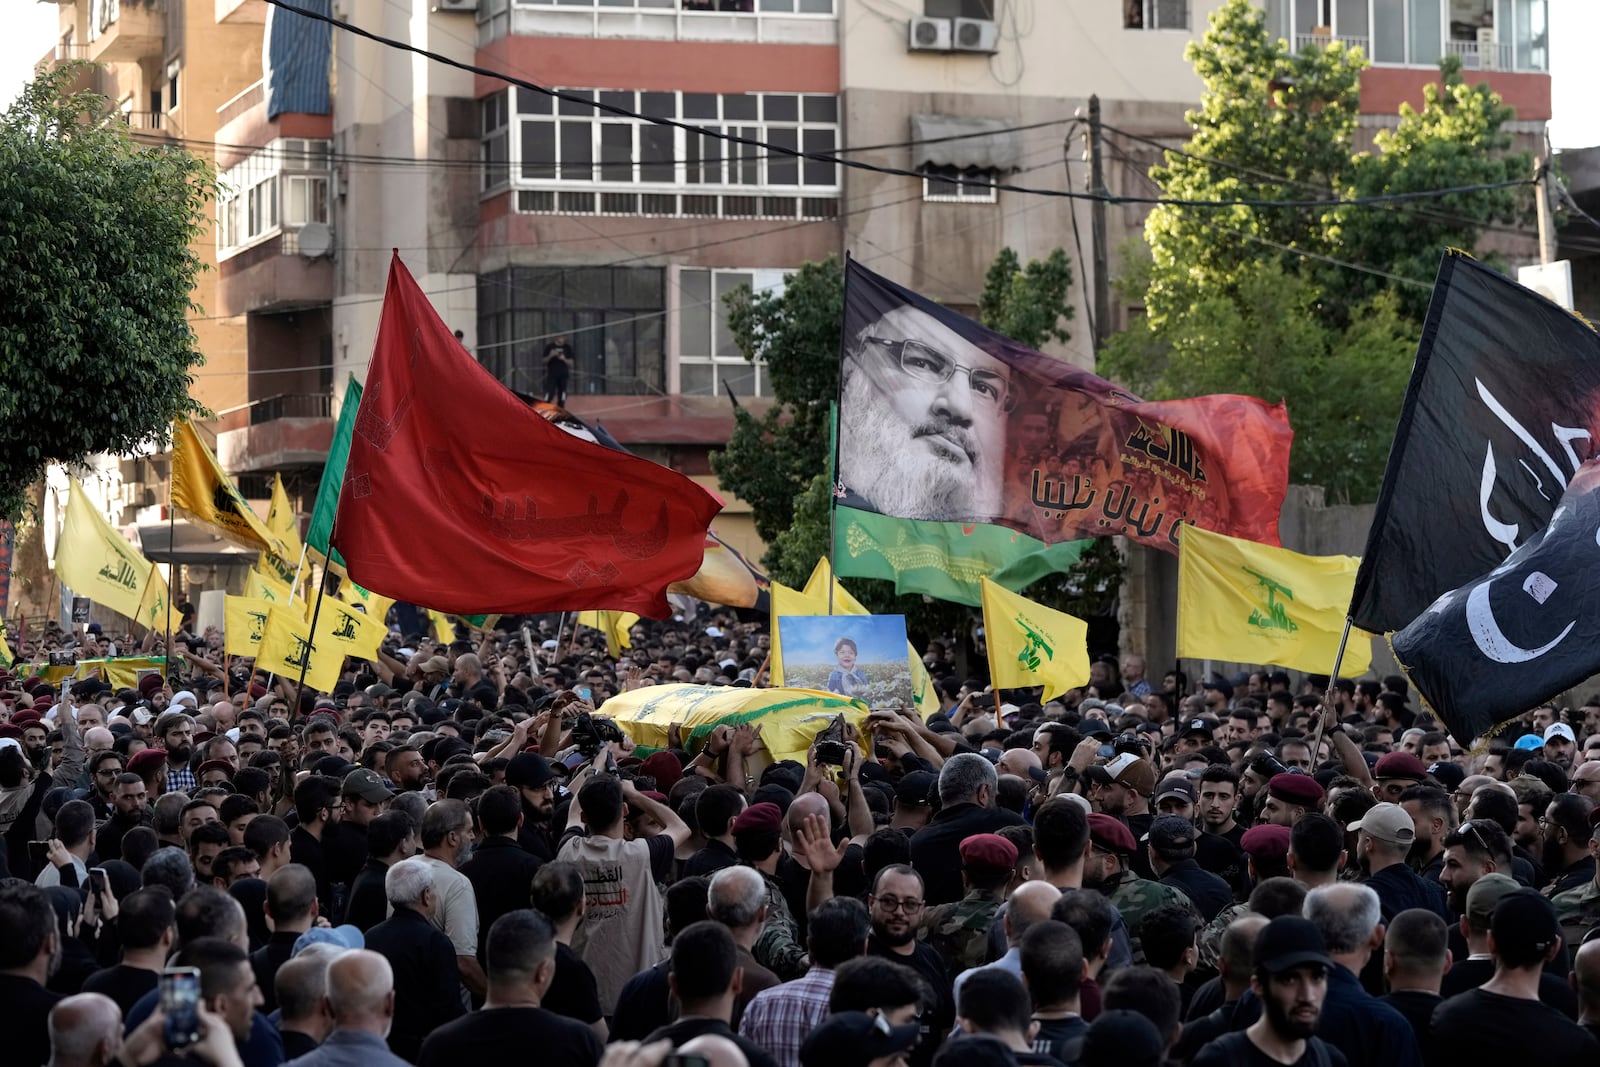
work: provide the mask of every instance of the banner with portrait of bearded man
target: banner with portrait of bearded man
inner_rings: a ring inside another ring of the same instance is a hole
[[[1147,402],[1084,370],[1023,346],[850,262],[847,272],[842,348],[836,496],[836,560],[871,552],[912,562],[936,550],[918,531],[930,524],[996,525],[1046,544],[1119,534],[1175,554],[1182,523],[1276,547],[1292,434],[1284,406],[1247,396],[1217,395],[1171,401]]]

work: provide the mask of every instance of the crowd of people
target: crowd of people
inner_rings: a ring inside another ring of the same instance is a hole
[[[640,623],[620,658],[595,633],[569,634],[556,619],[502,620],[502,628],[441,645],[395,630],[377,663],[353,663],[332,693],[306,693],[223,653],[218,635],[180,630],[167,663],[127,688],[20,667],[0,678],[0,987],[7,1034],[1,1061],[23,1067],[141,1067],[199,1061],[214,1067],[459,1067],[479,1061],[589,1067],[982,1067],[1497,1064],[1529,1050],[1551,1067],[1600,1061],[1600,697],[1578,708],[1537,707],[1469,750],[1414,703],[1403,678],[1328,681],[1265,669],[1229,678],[1150,677],[1140,656],[1096,660],[1089,685],[1043,704],[1035,692],[990,690],[943,640],[924,656],[942,707],[925,719],[905,709],[875,709],[800,760],[772,760],[756,722],[674,729],[665,748],[643,749],[607,719],[606,701],[624,691],[672,681],[716,687],[761,685],[770,647],[764,627],[721,612],[691,622]],[[132,642],[51,627],[18,646],[25,661],[70,645],[112,655]]]

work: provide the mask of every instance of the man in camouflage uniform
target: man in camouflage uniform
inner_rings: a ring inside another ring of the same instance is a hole
[[[1562,928],[1563,937],[1568,945],[1575,946],[1581,944],[1586,933],[1592,928],[1600,924],[1600,873],[1581,885],[1556,894],[1551,899]],[[1596,827],[1589,845],[1591,855],[1600,851],[1600,827]]]
[[[806,974],[806,951],[799,938],[797,926],[788,907],[780,884],[775,877],[777,863],[781,855],[781,811],[775,804],[764,802],[748,806],[731,824],[736,849],[742,862],[763,874],[768,890],[767,917],[751,951],[757,961],[786,982]]]
[[[1138,847],[1128,826],[1112,816],[1096,813],[1088,816],[1091,850],[1084,864],[1083,885],[1104,894],[1121,913],[1127,925],[1134,964],[1144,964],[1144,956],[1138,933],[1143,918],[1157,908],[1167,904],[1177,904],[1194,913],[1197,921],[1202,919],[1187,895],[1174,886],[1141,878],[1128,867],[1129,859]]]
[[[1254,885],[1271,877],[1288,876],[1287,858],[1291,833],[1290,828],[1276,824],[1262,824],[1251,828],[1241,837],[1241,845],[1246,855],[1250,880]],[[1201,929],[1197,939],[1200,970],[1218,970],[1223,933],[1234,920],[1250,911],[1247,902],[1237,902],[1223,909]]]
[[[981,965],[986,961],[987,940],[1018,858],[1017,847],[1011,842],[995,833],[971,835],[960,842],[959,848],[965,892],[960,900],[928,909],[923,916],[921,935],[939,953],[951,975]]]

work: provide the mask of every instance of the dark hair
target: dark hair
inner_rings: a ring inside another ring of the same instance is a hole
[[[1442,840],[1442,847],[1447,848],[1460,846],[1471,856],[1479,861],[1492,860],[1498,863],[1509,860],[1511,854],[1510,837],[1498,822],[1476,816],[1449,832]]]
[[[199,846],[208,844],[213,845],[229,846],[231,842],[231,836],[225,824],[218,822],[207,822],[197,827],[191,832],[188,842],[188,852],[192,857],[199,854]]]
[[[1098,959],[1108,943],[1115,921],[1115,912],[1107,898],[1095,890],[1065,890],[1052,907],[1051,919],[1065,923],[1078,934],[1086,959]]]
[[[1182,959],[1185,951],[1194,947],[1198,923],[1192,909],[1172,903],[1160,906],[1147,913],[1139,924],[1137,930],[1146,962],[1158,969],[1165,970],[1177,965]]]
[[[1089,840],[1089,829],[1086,814],[1078,803],[1064,796],[1056,796],[1046,801],[1035,813],[1034,826],[1034,846],[1041,861],[1050,870],[1060,870],[1069,866],[1081,857]]]
[[[392,854],[406,838],[417,831],[415,820],[403,810],[389,810],[372,819],[367,828],[368,856],[375,858],[383,858]]]
[[[214,886],[201,885],[181,897],[174,916],[179,939],[184,945],[201,938],[228,937],[235,933],[235,925],[240,919],[240,904],[228,893]]]
[[[252,850],[259,860],[264,860],[273,848],[290,840],[290,832],[288,826],[281,818],[268,814],[262,814],[251,820],[244,832],[244,845]]]
[[[680,1001],[687,1005],[719,996],[727,992],[739,964],[737,947],[728,928],[713,920],[701,920],[678,932],[673,941],[671,953],[671,975]]]
[[[174,958],[174,966],[193,967],[200,969],[201,995],[208,1000],[234,991],[241,975],[240,967],[250,962],[244,950],[227,938],[219,936],[205,936],[186,942]]]
[[[862,846],[864,872],[868,885],[875,884],[877,873],[890,866],[905,866],[910,864],[910,838],[899,829],[884,827],[873,832]]]
[[[253,797],[249,795],[236,793],[225,798],[218,809],[221,823],[226,825],[245,815],[251,815],[260,814],[259,806]]]
[[[696,799],[695,808],[697,823],[701,833],[708,837],[718,837],[728,832],[729,825],[745,809],[745,796],[742,790],[732,785],[718,784],[703,790]]]
[[[1498,825],[1507,836],[1514,833],[1519,816],[1519,799],[1515,796],[1509,794],[1495,787],[1484,792],[1475,792],[1471,802],[1474,821],[1488,820]]]
[[[1308,812],[1297,821],[1291,829],[1289,850],[1295,858],[1296,867],[1318,873],[1326,873],[1336,869],[1345,846],[1344,834],[1340,824],[1328,815],[1317,812]]]
[[[624,803],[621,781],[609,775],[591,778],[581,786],[576,797],[584,821],[592,831],[606,831],[614,827],[622,819]]]
[[[995,968],[981,968],[969,973],[958,994],[957,1017],[970,1021],[978,1031],[985,1033],[1007,1030],[1027,1035],[1031,1025],[1032,1002],[1021,980],[1011,972]]]
[[[277,923],[285,920],[294,921],[309,915],[317,900],[317,889],[316,878],[310,868],[298,863],[290,863],[273,873],[267,883],[266,910]]]
[[[1591,804],[1585,797],[1571,793],[1564,793],[1555,797],[1548,806],[1547,819],[1547,834],[1550,828],[1557,827],[1566,831],[1570,840],[1576,844],[1587,843],[1591,834],[1589,815]]]
[[[585,889],[582,871],[577,864],[569,861],[552,861],[541,866],[533,876],[530,893],[532,907],[548,916],[557,925],[572,917],[584,899]]]
[[[0,929],[7,931],[7,935],[0,938],[0,971],[21,968],[34,961],[45,947],[48,937],[57,930],[55,911],[43,890],[23,881],[14,879],[0,882]]]
[[[1289,877],[1275,877],[1264,880],[1253,889],[1246,904],[1251,912],[1270,919],[1285,915],[1300,915],[1308,891],[1305,885]]]
[[[249,849],[242,846],[224,848],[213,860],[211,870],[213,879],[221,878],[224,883],[231,881],[234,868],[255,860],[255,854]]]
[[[834,968],[848,960],[862,955],[871,929],[870,916],[861,901],[850,897],[835,897],[824,902],[811,912],[808,918],[808,945],[813,963],[826,968]]]
[[[340,785],[338,780],[325,775],[313,774],[295,786],[293,798],[295,812],[300,824],[305,825],[317,821],[323,808],[330,808],[339,801]]]
[[[1199,783],[1216,783],[1223,782],[1233,785],[1236,790],[1239,780],[1239,774],[1225,764],[1213,764],[1200,773]]]
[[[879,956],[862,956],[843,962],[836,970],[829,1002],[829,1013],[870,1011],[887,1007],[898,1007],[914,1004],[921,1006],[932,1001],[931,992],[914,969]]]
[[[1420,783],[1405,788],[1398,798],[1401,804],[1414,801],[1429,815],[1444,818],[1447,824],[1454,821],[1456,813],[1449,794],[1444,789],[1434,786]]]
[[[146,949],[159,944],[163,936],[175,924],[176,906],[170,893],[163,886],[137,889],[118,901],[119,912],[116,921],[118,936],[124,949]]]
[[[477,808],[478,818],[485,833],[492,836],[515,833],[522,814],[522,802],[520,793],[516,788],[508,785],[501,785],[488,788],[479,798]]]
[[[146,860],[160,848],[160,840],[154,829],[148,826],[137,826],[124,833],[121,846],[121,858],[137,869],[142,869]]]
[[[1449,942],[1449,927],[1439,915],[1425,909],[1413,908],[1401,911],[1390,920],[1385,939],[1385,949],[1397,968],[1411,973],[1441,971],[1446,962]]]
[[[1082,942],[1073,928],[1062,922],[1051,920],[1032,924],[1022,937],[1020,949],[1020,965],[1036,1008],[1040,1010],[1051,1010],[1070,1001],[1078,996],[1083,978],[1084,952]]]
[[[69,849],[82,844],[90,838],[94,831],[95,825],[94,810],[88,802],[81,800],[70,800],[63,804],[56,813],[54,821],[55,835]]]
[[[1103,989],[1102,1011],[1123,1010],[1136,1012],[1152,1022],[1169,1048],[1178,1038],[1181,1007],[1181,994],[1176,982],[1153,966],[1131,966],[1119,969],[1112,974]]]
[[[506,913],[496,920],[489,930],[484,949],[484,970],[491,979],[518,981],[531,977],[539,965],[555,956],[555,938],[553,926],[546,917],[531,909],[518,909]]]

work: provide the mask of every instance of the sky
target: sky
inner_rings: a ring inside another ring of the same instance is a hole
[[[1600,0],[1549,0],[1552,34],[1553,118],[1548,127],[1555,148],[1600,147],[1600,65],[1595,62],[1595,45],[1600,42]],[[0,35],[0,107],[9,106],[32,73],[34,65],[50,49],[57,35],[58,9],[54,3],[31,0],[0,0],[6,11],[6,31]],[[1064,0],[1074,4],[1084,0]]]

